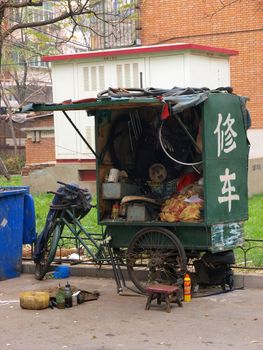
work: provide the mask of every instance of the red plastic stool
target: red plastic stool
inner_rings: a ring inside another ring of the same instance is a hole
[[[158,284],[155,284],[147,286],[146,290],[148,294],[147,304],[146,302],[145,310],[149,310],[151,305],[152,300],[158,299],[157,300],[157,304],[160,305],[163,299],[166,303],[166,310],[167,312],[171,312],[171,304],[169,303],[173,302],[177,303],[179,307],[183,307],[180,297],[180,288],[176,285],[171,286],[171,285]]]

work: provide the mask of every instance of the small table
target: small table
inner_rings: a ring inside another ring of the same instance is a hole
[[[160,305],[162,301],[166,301],[166,310],[169,314],[171,311],[171,304],[169,303],[173,302],[177,303],[179,307],[183,306],[181,301],[180,294],[180,290],[179,286],[175,285],[155,284],[146,287],[146,292],[148,293],[148,297],[147,302],[145,308],[145,310],[149,310],[151,305],[152,300],[157,299],[157,304]]]

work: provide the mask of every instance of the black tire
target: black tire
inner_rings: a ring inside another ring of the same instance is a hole
[[[141,292],[145,293],[145,289],[149,284],[158,283],[173,284],[181,280],[186,270],[187,261],[184,249],[178,238],[170,230],[163,228],[153,228],[144,228],[137,232],[131,241],[128,248],[126,260],[127,262],[127,270],[130,278],[134,284]]]
[[[227,272],[225,279],[226,283],[229,287],[230,290],[233,290],[234,286],[234,274],[232,270],[230,268]]]
[[[60,237],[62,232],[62,228],[60,224],[56,223],[50,232],[49,237],[43,245],[44,246],[41,255],[40,259],[36,262],[35,269],[35,278],[38,280],[42,280],[47,272],[48,272],[50,266],[55,257],[58,243]]]

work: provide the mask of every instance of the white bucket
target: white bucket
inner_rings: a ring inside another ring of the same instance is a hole
[[[119,177],[120,171],[117,169],[114,168],[110,169],[110,170],[108,178],[108,182],[110,182],[117,183],[119,179]]]

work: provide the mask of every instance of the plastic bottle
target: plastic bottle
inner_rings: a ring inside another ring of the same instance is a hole
[[[186,302],[190,302],[191,300],[191,279],[189,274],[186,274],[184,277],[184,301]]]
[[[118,218],[119,214],[120,206],[118,202],[117,201],[114,205],[113,203],[111,215],[111,219],[113,219],[113,220]]]
[[[65,307],[68,308],[72,307],[72,292],[70,284],[67,282],[66,286],[64,287],[65,303]]]

